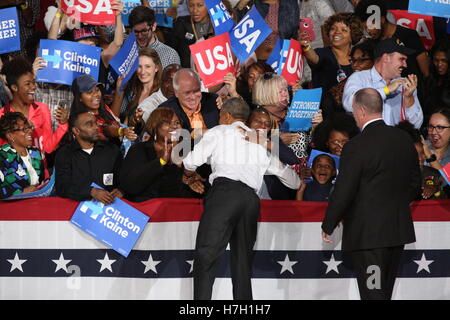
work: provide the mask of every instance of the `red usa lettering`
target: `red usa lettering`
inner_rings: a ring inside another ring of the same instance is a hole
[[[217,46],[212,49],[207,49],[205,52],[209,67],[206,67],[205,61],[204,61],[202,53],[196,53],[195,56],[199,66],[200,70],[206,75],[212,75],[215,71],[216,68],[223,71],[227,69],[234,64],[233,61],[229,44],[226,42],[225,47],[226,52],[224,52],[224,48],[221,44]]]
[[[429,40],[433,39],[427,26],[424,19],[418,19],[415,27],[414,29],[413,23],[412,21],[406,18],[401,18],[397,20],[397,24],[406,27],[416,30],[420,37],[424,37]]]
[[[95,1],[83,0],[63,0],[66,5],[68,8],[75,7],[76,11],[79,11],[80,13],[87,14],[91,14],[89,13],[96,15],[100,14],[103,12],[110,14],[113,14],[113,10],[111,8],[110,0],[98,0],[96,4]]]

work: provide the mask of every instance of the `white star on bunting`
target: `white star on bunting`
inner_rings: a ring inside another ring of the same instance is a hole
[[[430,264],[434,262],[434,260],[426,260],[425,254],[423,252],[421,259],[422,260],[414,260],[415,263],[418,264],[418,268],[417,273],[418,273],[423,270],[428,271],[426,272],[430,273],[429,266]]]
[[[187,262],[190,266],[189,274],[190,273],[194,272],[193,271],[193,266],[194,260],[186,260],[186,264]]]
[[[290,261],[288,254],[287,253],[284,261],[277,261],[282,267],[280,274],[281,274],[286,271],[288,271],[292,274],[294,274],[292,267],[294,265],[298,263],[298,261]]]
[[[67,264],[71,262],[73,260],[65,260],[62,252],[58,260],[51,260],[56,264],[56,268],[55,273],[59,270],[62,269],[67,273],[68,273],[67,266]]]
[[[338,274],[339,274],[338,267],[342,262],[343,261],[336,261],[334,257],[334,255],[333,253],[329,261],[322,261],[323,263],[327,265],[327,268],[326,273],[327,275],[330,271],[334,271]]]
[[[157,274],[156,265],[157,265],[162,261],[154,261],[151,254],[150,253],[148,260],[146,261],[140,261],[145,265],[145,269],[144,274],[151,270],[156,274]]]
[[[117,260],[109,259],[108,253],[105,253],[105,257],[102,259],[97,259],[97,260],[101,265],[100,271],[98,272],[102,272],[104,269],[108,269],[110,272],[114,272],[112,270],[112,264]]]
[[[23,263],[27,261],[28,260],[23,260],[19,258],[18,254],[16,251],[14,259],[7,259],[8,262],[11,263],[11,267],[10,272],[14,271],[16,269],[21,270],[19,271],[23,272],[22,265]]]

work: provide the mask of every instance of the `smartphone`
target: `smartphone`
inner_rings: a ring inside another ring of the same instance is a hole
[[[299,29],[300,33],[305,32],[309,35],[309,40],[311,41],[315,40],[314,24],[312,19],[310,18],[300,18]]]

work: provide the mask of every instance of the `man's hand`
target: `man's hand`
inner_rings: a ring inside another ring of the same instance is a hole
[[[121,197],[122,199],[124,195],[122,191],[116,188],[111,191],[111,195],[113,195],[113,196],[121,199]]]
[[[413,97],[413,94],[417,87],[417,76],[413,74],[409,75],[404,80],[403,89],[404,87],[404,96],[408,98]]]
[[[332,243],[333,241],[327,237],[329,237],[329,235],[322,231],[322,237],[323,241],[327,243]]]
[[[114,196],[109,192],[105,190],[96,188],[92,188],[90,192],[90,194],[94,200],[98,201],[106,205],[110,204],[114,202]]]

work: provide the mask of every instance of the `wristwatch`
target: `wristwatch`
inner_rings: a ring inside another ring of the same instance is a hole
[[[429,163],[433,162],[437,160],[437,158],[435,154],[433,154],[430,156],[431,157],[424,160],[428,163]]]

